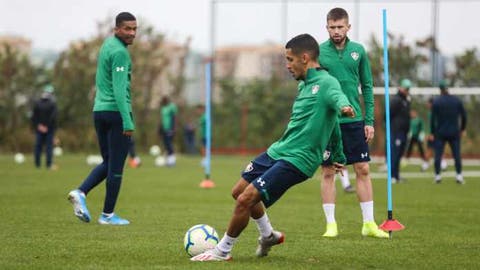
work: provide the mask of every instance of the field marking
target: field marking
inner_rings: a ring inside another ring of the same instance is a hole
[[[400,176],[405,177],[408,181],[408,179],[417,178],[429,178],[434,179],[434,173],[432,172],[401,172],[400,170]],[[462,171],[462,173],[463,177],[468,179],[468,177],[480,177],[480,171]],[[376,172],[374,173],[370,173],[372,179],[386,179],[387,177],[387,173],[385,172]],[[457,172],[453,171],[448,171],[446,172],[442,172],[441,174],[442,178],[448,177],[455,178]]]

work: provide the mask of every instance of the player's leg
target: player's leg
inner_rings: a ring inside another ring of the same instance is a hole
[[[459,184],[463,184],[465,183],[463,178],[462,171],[462,166],[461,153],[460,146],[461,148],[460,140],[460,136],[457,136],[449,139],[448,141],[454,160],[456,172],[456,182]]]
[[[357,195],[359,200],[362,213],[363,222],[362,231],[362,236],[369,236],[379,238],[389,238],[389,234],[381,230],[380,230],[375,222],[374,215],[374,210],[373,193],[371,180],[369,172],[369,164],[366,162],[361,162],[355,163],[353,165],[357,178]]]
[[[43,139],[44,135],[40,132],[38,130],[34,133],[36,134],[35,140],[34,155],[34,162],[36,167],[39,168],[40,168],[41,164],[41,155],[43,144]]]
[[[115,207],[120,189],[123,176],[123,171],[130,144],[130,137],[123,134],[123,129],[122,118],[118,112],[109,112],[108,115],[109,128],[108,135],[108,149],[109,153],[108,168],[108,172],[106,180],[106,194],[104,204],[103,211],[98,220],[100,224],[119,225],[125,225],[129,224],[129,221],[118,217],[114,212]]]
[[[85,222],[89,222],[91,218],[86,203],[86,195],[95,187],[106,178],[107,174],[108,161],[109,157],[108,152],[108,126],[106,123],[104,112],[94,112],[94,123],[100,150],[103,160],[103,162],[95,167],[77,189],[70,192],[68,196],[69,201],[72,203],[74,210],[74,214],[81,220]]]
[[[441,170],[441,162],[444,150],[445,142],[446,141],[442,138],[438,137],[434,139],[434,164],[435,172],[435,176],[434,180],[436,184],[441,183],[441,174],[440,176]]]
[[[248,164],[242,173],[242,177],[235,185],[232,190],[232,197],[236,200],[249,184],[257,178],[262,175],[270,168],[275,164],[275,160],[271,159],[266,153],[263,153],[258,156],[251,162]],[[267,237],[271,235],[274,231],[264,207],[263,203],[259,202],[251,208],[251,215],[252,219],[256,222],[257,228],[261,237]]]
[[[226,232],[214,249],[209,250],[191,258],[192,261],[227,261],[232,258],[230,254],[237,239],[248,224],[251,213],[251,207],[257,204],[261,201],[261,196],[258,190],[250,183],[237,198],[234,210]]]
[[[174,137],[173,133],[171,134],[165,134],[164,138],[165,142],[166,151],[167,151],[166,165],[169,166],[174,166],[176,163],[176,158],[174,152],[174,148],[173,143]]]
[[[335,237],[338,235],[338,231],[337,224],[335,218],[335,201],[336,197],[335,182],[335,170],[330,166],[322,166],[321,192],[322,204],[326,220],[326,230],[323,236],[326,237]]]
[[[49,170],[50,169],[52,168],[53,150],[54,129],[52,128],[50,128],[46,134],[45,140],[46,148],[46,166]]]
[[[391,167],[392,183],[396,183],[399,179],[399,171],[401,154],[400,153],[401,142],[397,134],[392,134],[392,137],[390,141],[391,143]]]

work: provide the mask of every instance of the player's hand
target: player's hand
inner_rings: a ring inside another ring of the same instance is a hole
[[[374,135],[374,127],[369,125],[366,125],[364,128],[366,141],[367,143],[371,141],[372,139],[373,141]]]
[[[334,161],[331,167],[335,170],[335,173],[339,173],[342,177],[343,175],[343,171],[345,168],[345,166],[343,164],[335,162]]]
[[[130,137],[133,135],[133,130],[125,130],[127,131],[123,131],[123,135]]]
[[[48,128],[47,126],[42,124],[38,124],[37,129],[39,132],[44,134],[48,132]]]
[[[342,115],[344,115],[352,118],[355,117],[355,113],[352,107],[350,106],[345,106],[347,107],[342,107],[341,110]]]

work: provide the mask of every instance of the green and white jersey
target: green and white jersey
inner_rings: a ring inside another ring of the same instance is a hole
[[[322,43],[319,47],[320,51],[319,62],[322,67],[326,69],[334,77],[339,81],[342,89],[355,110],[355,118],[344,117],[340,117],[340,123],[349,123],[363,120],[363,115],[359,95],[358,87],[360,85],[365,107],[365,125],[369,125],[373,126],[374,122],[374,107],[373,82],[370,65],[367,53],[362,45],[351,41],[347,38],[344,49],[342,50],[337,50],[334,43],[330,39]]]
[[[298,84],[298,94],[294,102],[290,119],[286,130],[280,139],[274,143],[268,148],[267,153],[270,157],[276,160],[282,159],[291,163],[310,178],[322,162],[324,153],[327,145],[332,138],[332,145],[342,146],[340,133],[333,132],[335,128],[338,128],[338,118],[341,108],[347,106],[351,106],[347,98],[340,88],[338,81],[322,68],[307,70],[306,79]],[[343,157],[332,157],[335,162],[344,160],[343,151],[332,151],[332,153],[337,153]]]
[[[206,113],[203,113],[200,117],[198,121],[200,130],[201,138],[204,139],[206,138]]]
[[[162,107],[161,110],[162,127],[164,131],[169,131],[174,129],[175,119],[175,117],[177,113],[177,107],[174,103],[170,102],[170,103]]]
[[[93,111],[118,111],[122,117],[123,127],[123,131],[135,129],[132,112],[130,86],[131,74],[131,62],[130,55],[125,44],[119,39],[113,36],[106,39],[103,44],[99,52],[96,75],[96,92]]]

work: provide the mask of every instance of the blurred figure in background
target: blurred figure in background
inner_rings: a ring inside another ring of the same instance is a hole
[[[400,177],[400,162],[404,152],[407,140],[407,136],[410,128],[410,102],[409,90],[411,87],[411,81],[407,79],[403,79],[400,84],[397,94],[390,98],[390,118],[391,134],[390,138],[391,156],[391,165],[392,183],[398,183],[402,180]]]
[[[140,167],[141,163],[141,160],[139,156],[138,157],[136,153],[135,142],[135,141],[133,137],[132,135],[128,152],[128,156],[129,158],[128,163],[131,168],[136,168]]]
[[[456,182],[460,184],[464,184],[462,172],[460,141],[461,137],[465,132],[467,118],[463,104],[460,99],[449,94],[446,81],[442,80],[439,85],[441,95],[433,100],[431,118],[431,130],[434,141],[435,157],[434,161],[435,169],[435,183],[441,183],[441,161],[446,141],[450,146],[455,163],[456,174]]]
[[[45,147],[46,157],[46,165],[47,169],[54,169],[52,162],[53,162],[53,144],[56,126],[57,116],[57,107],[55,99],[53,95],[54,88],[50,85],[46,85],[40,97],[34,104],[32,117],[31,119],[33,128],[35,131],[36,137],[34,151],[34,160],[36,168],[40,168],[41,164],[41,156],[43,147]]]
[[[411,155],[414,145],[416,145],[423,161],[421,166],[421,170],[423,171],[427,170],[429,166],[427,158],[426,158],[423,146],[424,128],[424,124],[422,119],[418,115],[417,110],[411,110],[410,115],[411,120],[410,121],[410,137],[408,145],[406,154],[406,158],[409,159]]]
[[[166,152],[167,152],[166,163],[167,166],[174,166],[176,163],[176,158],[174,153],[174,149],[173,142],[175,133],[176,123],[176,118],[178,110],[176,105],[172,102],[168,96],[164,96],[161,101],[161,117],[160,134],[163,140],[163,142]]]

